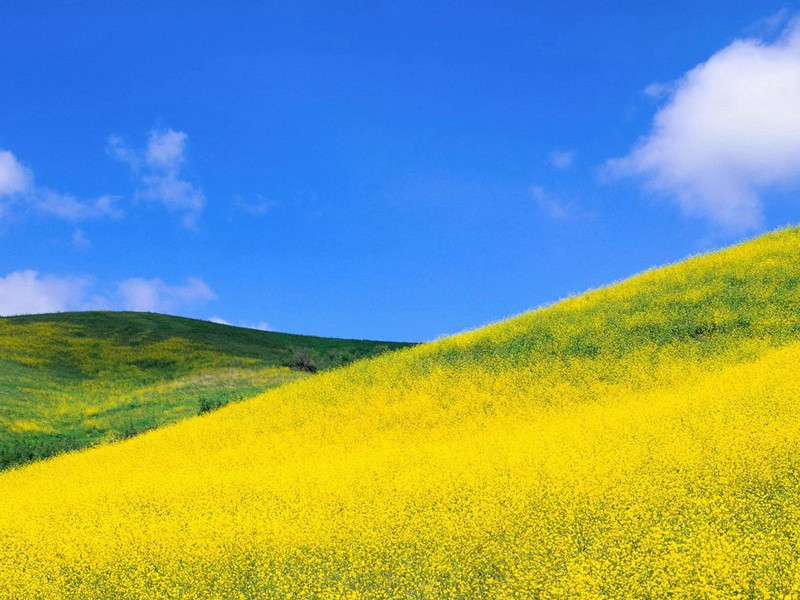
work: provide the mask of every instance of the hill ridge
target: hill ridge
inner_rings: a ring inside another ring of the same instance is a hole
[[[316,371],[332,368],[408,344],[325,338],[237,328],[199,320],[149,313],[103,311],[60,313],[0,318],[0,469],[106,441],[126,438],[141,432],[245,398]]]
[[[763,597],[793,594],[792,573],[800,572],[800,458],[800,230],[791,228],[601,289],[479,330],[352,364],[137,438],[0,474],[0,568],[13,592],[37,588],[41,596],[134,597],[145,589],[156,597],[435,597],[440,598],[689,597]]]

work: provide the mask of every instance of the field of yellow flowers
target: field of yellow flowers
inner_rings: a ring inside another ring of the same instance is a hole
[[[119,443],[72,454],[0,474],[0,596],[10,598],[784,598],[800,596],[800,232],[790,228],[719,253],[694,258],[476,331],[371,359],[279,388],[242,403]]]

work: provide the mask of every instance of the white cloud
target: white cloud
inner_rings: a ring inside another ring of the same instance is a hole
[[[91,301],[87,299],[87,289],[90,283],[90,279],[78,277],[67,277],[41,276],[38,272],[31,270],[11,272],[6,277],[0,277],[0,315],[6,316],[11,315],[56,312],[86,308]]]
[[[13,209],[32,210],[37,213],[73,222],[98,219],[108,217],[120,217],[123,212],[114,205],[119,198],[112,196],[103,196],[94,200],[81,200],[73,196],[59,193],[36,184],[32,171],[21,164],[11,152],[0,149],[0,216]]]
[[[764,37],[778,33],[785,28],[787,24],[791,22],[793,16],[791,12],[786,6],[772,14],[757,20],[747,28],[748,34],[753,36]]]
[[[579,212],[570,204],[564,201],[556,195],[549,192],[539,185],[535,185],[530,188],[531,195],[539,208],[549,217],[554,220],[569,220],[579,216]]]
[[[642,176],[650,188],[673,197],[686,214],[709,219],[730,231],[743,231],[757,227],[762,221],[763,193],[771,189],[787,189],[800,184],[800,26],[795,20],[776,41],[770,43],[757,39],[736,40],[684,75],[670,90],[666,103],[655,115],[651,131],[626,157],[607,161],[607,172],[619,176]]]
[[[188,182],[177,178],[174,173],[143,176],[141,180],[142,186],[137,193],[137,198],[152,202],[160,202],[169,210],[173,212],[183,213],[182,222],[186,227],[192,228],[196,226],[199,215],[205,205],[205,196],[201,191]]]
[[[169,285],[160,279],[131,278],[118,283],[110,293],[93,293],[94,281],[91,277],[43,275],[33,269],[12,272],[0,279],[0,316],[81,310],[103,310],[118,309],[157,312],[175,312],[187,305],[216,299],[216,294],[201,278],[189,277],[183,285]],[[76,230],[79,238],[80,231]]]
[[[657,82],[653,82],[644,88],[643,93],[650,98],[656,100],[661,100],[669,96],[674,90],[674,84]]]
[[[207,200],[201,190],[181,177],[181,169],[186,161],[186,143],[188,136],[184,133],[170,129],[150,131],[145,149],[140,151],[131,148],[118,136],[110,136],[108,144],[110,154],[130,166],[136,181],[137,189],[135,197],[143,201],[160,203],[169,211],[181,213],[183,225],[194,228]]]
[[[184,285],[169,285],[159,278],[152,279],[134,278],[120,282],[117,286],[117,293],[121,300],[124,309],[135,311],[158,312],[173,312],[183,305],[216,299],[216,294],[201,278],[189,277]]]
[[[145,160],[150,167],[157,170],[172,171],[176,171],[185,160],[185,151],[186,141],[188,136],[183,132],[179,132],[170,129],[162,131],[151,131],[149,135],[148,144],[145,153]]]
[[[243,322],[238,325],[234,325],[234,324],[218,316],[214,316],[208,319],[211,322],[224,325],[232,326],[236,326],[253,329],[264,331],[274,331],[270,324],[264,321],[259,322],[255,323],[249,322]]]
[[[241,211],[254,216],[262,216],[273,209],[279,203],[267,199],[258,194],[256,202],[246,202],[239,198],[235,198],[235,206]]]
[[[550,163],[556,168],[560,170],[565,170],[572,166],[576,154],[574,150],[568,150],[566,151],[556,151],[551,153],[550,158]]]
[[[29,189],[32,183],[32,177],[30,171],[20,164],[15,155],[8,151],[4,150],[0,150],[0,197],[8,196],[25,192]]]
[[[31,198],[31,202],[37,211],[43,214],[54,216],[70,222],[74,222],[106,218],[120,218],[124,212],[116,206],[119,198],[115,196],[105,196],[89,201],[82,201],[72,196],[58,193],[41,187]]]

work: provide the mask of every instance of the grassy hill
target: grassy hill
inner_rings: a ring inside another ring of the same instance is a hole
[[[209,410],[307,376],[310,371],[340,366],[405,344],[323,338],[253,330],[178,317],[148,313],[112,312],[82,312],[0,318],[0,469],[104,441],[120,439]]]
[[[790,228],[733,248],[646,273],[484,329],[389,354],[268,391],[259,397],[119,443],[71,454],[0,474],[0,578],[9,597],[162,598],[796,598],[800,587],[800,230]]]

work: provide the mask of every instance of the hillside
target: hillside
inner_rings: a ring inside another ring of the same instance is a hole
[[[108,312],[82,312],[0,318],[0,469],[105,441],[124,438],[262,392],[277,385],[303,378],[312,370],[337,367],[405,344],[325,338],[260,331],[153,313]]]
[[[800,229],[787,229],[738,246],[644,274],[483,329],[352,364],[142,436],[0,473],[0,577],[8,597],[317,598],[797,598],[800,577]]]

